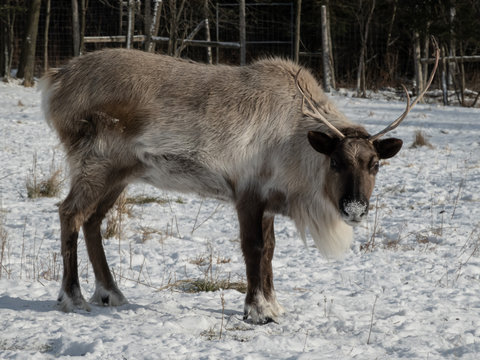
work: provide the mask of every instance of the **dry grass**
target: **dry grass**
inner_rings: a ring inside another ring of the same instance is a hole
[[[427,147],[431,149],[433,149],[434,148],[432,144],[427,140],[426,136],[422,131],[418,130],[415,133],[415,137],[413,142],[410,147],[413,148],[417,148],[426,146]]]
[[[246,294],[247,284],[243,281],[232,281],[229,274],[226,276],[220,276],[220,267],[215,267],[214,265],[220,265],[228,263],[232,260],[231,259],[213,255],[213,252],[210,248],[210,253],[205,255],[201,255],[189,261],[191,263],[199,267],[203,274],[203,277],[196,279],[191,279],[177,280],[170,282],[158,290],[175,289],[188,293],[209,292],[214,292],[220,290],[232,289]]]
[[[49,175],[42,179],[38,179],[37,162],[37,155],[35,152],[33,159],[33,164],[31,172],[27,178],[26,182],[27,196],[32,199],[43,197],[53,197],[57,196],[60,192],[63,181],[61,178],[61,170],[56,168],[54,164],[54,159],[52,159],[52,164]]]
[[[127,201],[127,199],[124,193],[122,193],[116,202],[114,206],[107,215],[107,221],[106,228],[103,234],[103,238],[111,238],[115,237],[120,239],[123,231],[122,223],[125,216],[131,216],[131,205]]]
[[[183,280],[179,282],[177,288],[181,290],[189,293],[208,292],[214,292],[220,290],[225,290],[232,289],[237,291],[241,293],[246,293],[247,287],[246,283],[242,282],[234,282],[229,279],[217,279],[203,278],[205,279],[189,280]]]
[[[373,230],[371,235],[368,241],[360,246],[360,250],[366,253],[367,252],[373,251],[376,245],[376,237],[379,231],[378,212],[379,206],[378,202],[379,202],[378,196],[377,195],[375,206],[374,205],[375,213],[374,222],[373,226]]]
[[[54,197],[58,195],[61,189],[62,180],[60,178],[61,172],[62,171],[58,170],[45,179],[38,181],[36,177],[31,178],[27,179],[26,185],[28,198],[32,198],[33,199],[41,197]]]
[[[213,261],[213,257],[210,255],[200,255],[195,258],[188,261],[191,263],[200,267],[210,265]],[[226,264],[231,262],[231,258],[225,258],[218,256],[216,258],[216,264]]]
[[[6,245],[7,247],[8,234],[4,226],[4,217],[2,213],[0,213],[0,279],[2,278],[3,268],[4,268],[3,261],[4,260]]]
[[[217,291],[221,289],[233,289],[246,294],[246,284],[243,282],[235,282],[231,281],[230,277],[221,279],[219,275],[219,267],[217,266],[214,272],[214,264],[218,265],[230,263],[231,259],[213,255],[213,250],[210,246],[209,254],[198,256],[190,261],[190,263],[197,265],[202,271],[204,275],[202,279],[188,280],[182,281],[179,288],[184,291],[189,292],[204,292]]]

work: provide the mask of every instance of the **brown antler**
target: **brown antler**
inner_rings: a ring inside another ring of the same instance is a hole
[[[433,37],[433,41],[436,51],[435,64],[427,84],[425,88],[418,96],[410,106],[410,97],[407,90],[403,84],[402,85],[405,91],[407,98],[407,105],[405,110],[403,114],[399,117],[383,130],[376,134],[369,137],[370,143],[376,140],[390,131],[396,128],[405,118],[411,110],[418,102],[424,95],[429,88],[433,80],[436,71],[438,66],[440,54],[440,50],[436,41]]]
[[[331,130],[338,136],[342,139],[345,138],[345,135],[328,121],[320,112],[316,106],[315,106],[313,101],[310,96],[307,96],[300,85],[298,81],[298,76],[302,69],[300,69],[295,76],[295,83],[298,89],[303,96],[302,101],[302,114],[306,115],[322,122]],[[305,99],[309,106],[313,111],[305,109]]]

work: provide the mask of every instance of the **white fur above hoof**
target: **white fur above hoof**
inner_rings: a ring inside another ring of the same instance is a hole
[[[72,297],[66,294],[63,289],[61,290],[57,301],[57,305],[61,311],[66,312],[73,312],[77,310],[86,311],[92,311],[90,306],[83,297],[79,288],[75,288]]]
[[[257,293],[253,302],[249,304],[245,303],[244,312],[244,320],[250,319],[255,324],[266,324],[272,322],[278,323],[278,319],[284,312],[283,306],[280,306],[276,299],[275,294],[272,295],[271,300],[266,299],[263,294]]]
[[[128,304],[127,300],[121,292],[121,291],[116,288],[110,290],[106,290],[103,286],[97,283],[95,291],[93,295],[90,300],[90,302],[100,305],[107,306],[118,306]]]

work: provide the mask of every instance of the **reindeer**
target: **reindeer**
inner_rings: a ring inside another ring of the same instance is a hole
[[[128,302],[117,286],[109,269],[103,248],[100,227],[106,214],[129,183],[140,180],[166,190],[189,192],[230,202],[236,207],[240,229],[241,247],[246,265],[247,289],[243,318],[250,317],[254,323],[277,321],[283,310],[276,300],[271,263],[275,248],[274,215],[281,214],[292,218],[302,238],[309,232],[321,252],[328,256],[336,256],[350,247],[353,227],[368,215],[369,201],[381,160],[395,156],[402,146],[402,140],[394,138],[380,139],[383,135],[399,125],[426,90],[411,105],[409,96],[405,112],[383,131],[371,136],[362,126],[350,122],[325,95],[309,71],[292,62],[279,59],[264,59],[243,67],[208,65],[133,50],[111,49],[91,53],[73,59],[63,68],[49,71],[41,81],[42,105],[47,121],[56,131],[65,149],[70,171],[71,185],[70,192],[59,208],[61,227],[61,251],[63,259],[63,279],[58,301],[59,307],[66,312],[78,309],[91,310],[81,293],[77,267],[77,237],[82,226],[89,257],[95,273],[96,287],[90,302],[102,305],[117,306]]]

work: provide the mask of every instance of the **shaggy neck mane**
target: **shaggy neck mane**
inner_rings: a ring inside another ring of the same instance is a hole
[[[314,194],[306,194],[293,199],[290,203],[290,215],[294,222],[304,242],[306,242],[306,234],[309,232],[320,252],[327,257],[337,258],[342,256],[349,248],[352,242],[353,236],[352,228],[343,221],[330,201],[325,199],[325,196],[317,192]]]

